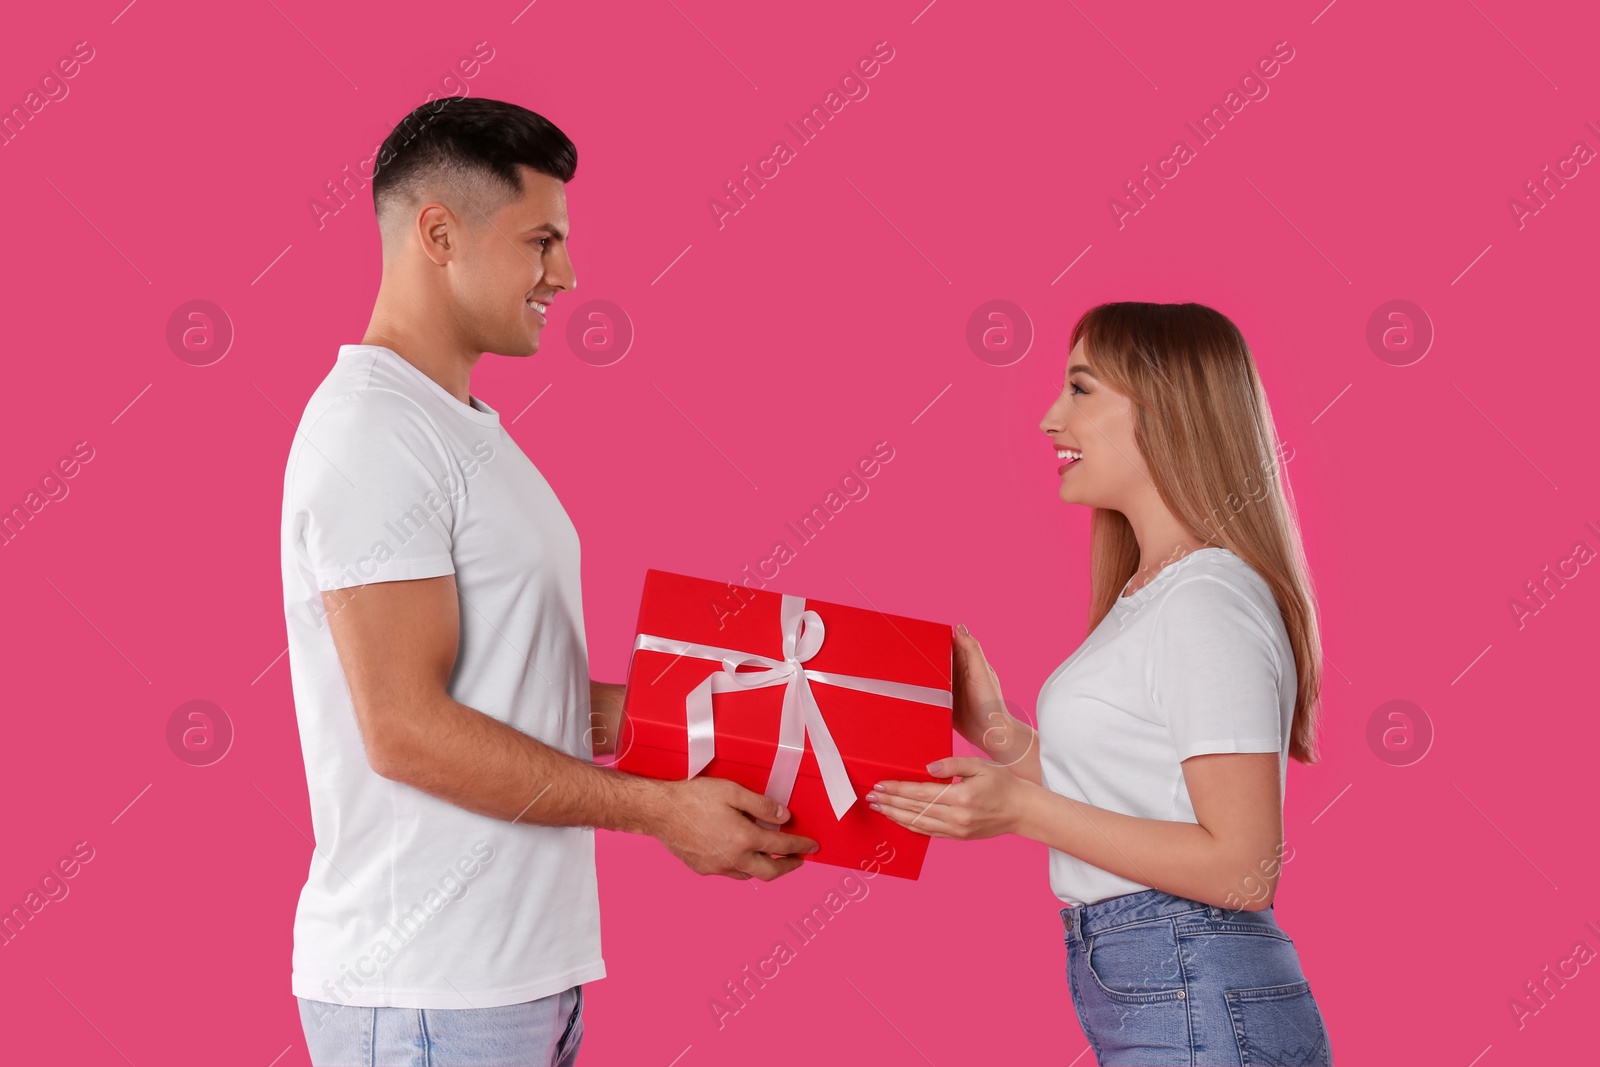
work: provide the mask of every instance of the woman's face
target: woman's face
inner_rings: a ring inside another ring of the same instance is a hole
[[[1130,398],[1097,380],[1081,339],[1069,356],[1064,389],[1042,418],[1039,428],[1050,438],[1053,449],[1072,453],[1058,460],[1060,478],[1059,497],[1066,502],[1127,512],[1128,506],[1144,486],[1151,485],[1148,469],[1135,440],[1133,403]]]

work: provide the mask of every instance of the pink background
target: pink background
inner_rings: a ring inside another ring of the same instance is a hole
[[[9,910],[80,840],[96,855],[0,956],[7,1053],[15,1062],[290,1065],[308,1062],[288,982],[292,910],[311,855],[306,791],[290,693],[277,553],[283,467],[297,416],[341,344],[361,339],[379,275],[369,189],[319,229],[308,203],[485,40],[495,55],[465,87],[545,113],[580,145],[570,203],[578,292],[557,302],[541,353],[526,362],[486,356],[473,383],[560,493],[583,537],[588,636],[596,676],[622,679],[645,567],[732,579],[880,440],[896,457],[773,584],[780,590],[971,626],[1021,706],[1084,636],[1087,515],[1055,501],[1054,461],[1035,425],[1057,389],[1073,319],[1100,300],[1201,301],[1234,318],[1253,346],[1285,441],[1318,591],[1329,663],[1321,764],[1291,768],[1279,920],[1296,940],[1341,1063],[1525,1064],[1593,1056],[1600,973],[1582,966],[1520,1028],[1507,1002],[1585,943],[1600,950],[1600,875],[1592,842],[1596,697],[1589,681],[1600,581],[1585,566],[1520,627],[1508,601],[1596,535],[1594,262],[1600,179],[1587,165],[1520,229],[1507,201],[1600,126],[1593,11],[1482,0],[1466,4],[1012,5],[815,3],[775,10],[717,0],[596,6],[576,3],[328,6],[297,0],[238,6],[111,1],[14,11],[0,45],[0,105],[10,109],[81,39],[95,56],[0,154],[10,246],[0,504],[9,511],[81,440],[95,455],[0,553],[7,659],[0,903]],[[1044,847],[1020,840],[933,844],[920,882],[879,879],[720,1031],[706,1003],[837,884],[841,871],[817,865],[771,885],[700,880],[650,840],[599,835],[607,979],[589,986],[585,1064],[1092,1063],[1072,1010]],[[869,88],[719,231],[706,202],[882,40],[895,50]],[[1120,230],[1106,204],[1282,40],[1296,53],[1255,101]],[[980,361],[964,340],[972,311],[991,298],[1020,304],[1037,332],[1027,356],[1005,368]],[[237,332],[227,356],[207,367],[181,362],[164,339],[169,315],[193,298],[220,304]],[[167,748],[167,718],[193,698],[224,707],[237,736],[220,763],[188,766]],[[566,321],[586,298],[619,304],[637,332],[626,358],[603,368],[574,357]],[[1391,366],[1366,344],[1368,317],[1391,298],[1417,303],[1438,334],[1420,363]],[[1435,737],[1421,760],[1394,766],[1367,739],[1374,710],[1395,698],[1418,704]]]

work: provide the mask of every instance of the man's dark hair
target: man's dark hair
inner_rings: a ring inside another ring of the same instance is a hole
[[[403,119],[381,144],[372,181],[375,209],[381,224],[390,205],[406,205],[436,192],[448,198],[453,209],[477,223],[523,194],[518,164],[569,183],[576,171],[576,148],[572,141],[548,119],[519,105],[497,100],[467,97],[446,97],[421,105]]]

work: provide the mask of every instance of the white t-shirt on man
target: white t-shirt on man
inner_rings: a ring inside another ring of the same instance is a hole
[[[281,554],[291,674],[316,845],[294,923],[292,994],[339,1004],[425,1008],[493,1007],[533,1000],[603,976],[592,828],[517,824],[476,814],[374,773],[366,759],[349,689],[325,617],[320,592],[358,585],[453,575],[459,598],[459,647],[447,690],[452,698],[577,758],[590,759],[588,667],[580,587],[580,548],[576,530],[550,486],[500,424],[499,413],[474,397],[465,405],[398,354],[380,346],[343,345],[330,372],[308,401],[290,452],[285,477]],[[542,783],[529,782],[528,800],[534,805]]]
[[[1279,752],[1280,797],[1285,784],[1290,732],[1297,690],[1297,673],[1289,637],[1269,586],[1247,563],[1226,548],[1204,548],[1169,565],[1131,596],[1122,597],[1078,649],[1043,683],[1037,707],[1043,781],[1049,790],[1101,808],[1152,820],[1197,822],[1180,765],[1186,758],[1205,753]],[[1152,888],[1051,848],[1051,887],[1060,900],[1075,906]]]

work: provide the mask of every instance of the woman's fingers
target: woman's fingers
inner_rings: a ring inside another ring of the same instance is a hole
[[[881,814],[904,827],[931,836],[951,836],[952,826],[940,815],[945,806],[941,805],[882,798],[874,806]]]
[[[985,658],[980,645],[969,635],[964,638],[959,638],[956,645],[955,670],[957,684],[971,686],[976,679],[998,688],[998,678],[992,666]]]
[[[964,664],[969,670],[974,662],[981,665],[988,674],[997,681],[993,667],[987,660],[983,652],[981,645],[962,625],[958,631],[958,644]]]
[[[926,768],[934,777],[941,778],[956,776],[967,778],[983,774],[993,770],[995,765],[992,761],[968,757],[947,757],[929,763]],[[948,788],[948,784],[941,787]]]
[[[970,671],[971,665],[972,648],[975,643],[971,637],[963,632],[957,632],[954,645],[958,670],[964,673]]]
[[[884,781],[876,784],[866,796],[870,803],[884,797],[911,802],[929,803],[942,798],[951,787],[951,783],[931,783],[907,781]]]
[[[875,802],[878,809],[892,816],[897,814],[913,821],[924,821],[932,823],[952,823],[953,810],[945,805],[936,802],[908,800],[904,798],[882,798]]]

